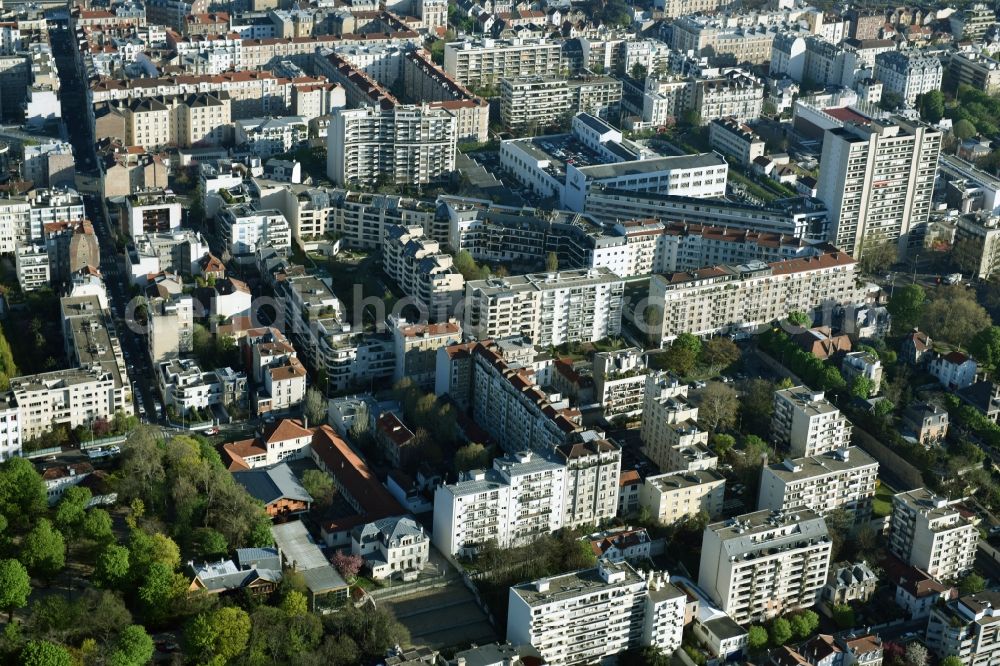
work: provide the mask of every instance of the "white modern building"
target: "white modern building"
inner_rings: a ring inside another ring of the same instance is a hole
[[[765,621],[791,611],[811,607],[818,599],[820,591],[826,582],[830,563],[831,543],[824,520],[813,511],[803,510],[785,513],[763,510],[706,526],[704,534],[699,572],[698,585],[738,624]]]
[[[605,418],[609,419],[619,416],[634,416],[641,411],[643,405],[647,371],[643,354],[641,349],[633,347],[624,349],[595,353],[593,361],[593,375],[595,395],[595,401],[602,406]]]
[[[220,212],[219,219],[220,231],[228,246],[229,251],[235,256],[252,256],[260,246],[270,246],[280,253],[287,252],[291,245],[291,236],[288,222],[280,211],[272,209],[258,209],[251,204],[238,204],[226,207]]]
[[[511,587],[507,623],[507,640],[514,644],[531,644],[541,653],[546,663],[555,666],[602,662],[630,649],[651,645],[670,655],[681,644],[686,602],[686,595],[666,581],[660,572],[640,574],[628,564],[599,561],[596,568],[574,572]]]
[[[973,568],[979,537],[979,533],[974,514],[961,506],[962,499],[952,500],[937,496],[926,489],[921,488],[894,495],[889,537],[890,551],[904,561],[926,572],[939,581],[953,581]]]
[[[665,372],[646,375],[640,434],[644,452],[661,470],[669,472],[702,470],[716,467],[718,459],[707,447],[708,434],[697,426],[698,408],[687,400],[688,386]]]
[[[715,469],[675,472],[646,477],[640,488],[640,505],[648,510],[652,519],[663,525],[672,525],[682,520],[697,516],[702,512],[712,519],[717,519],[722,513],[725,490],[725,477]]]
[[[941,659],[955,657],[965,666],[987,666],[1000,662],[1000,633],[997,628],[1000,623],[1000,593],[992,590],[987,590],[964,596],[956,600],[936,605],[931,609],[926,634],[926,645]]]
[[[883,83],[883,93],[893,93],[899,95],[907,106],[914,106],[918,96],[933,90],[941,90],[943,68],[940,58],[932,54],[926,54],[919,50],[892,50],[876,55],[875,60],[874,77]]]
[[[821,392],[803,386],[775,391],[771,427],[771,434],[775,444],[783,448],[787,447],[794,458],[816,456],[850,447],[852,424]]]

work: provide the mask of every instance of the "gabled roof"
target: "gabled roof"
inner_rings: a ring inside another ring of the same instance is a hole
[[[271,443],[312,436],[312,431],[304,427],[300,420],[292,419],[283,419],[265,429],[263,436],[263,441],[267,443]]]
[[[301,485],[287,464],[283,463],[270,468],[255,470],[238,471],[233,473],[234,480],[244,487],[250,495],[268,505],[284,499],[301,502],[310,503],[314,500]]]

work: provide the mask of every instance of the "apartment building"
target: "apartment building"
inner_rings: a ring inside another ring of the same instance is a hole
[[[763,25],[732,27],[725,26],[722,21],[711,17],[699,15],[686,15],[678,18],[672,22],[671,45],[673,49],[682,53],[691,53],[696,57],[705,57],[717,62],[762,64],[770,59],[773,41],[776,33],[773,29]]]
[[[126,249],[127,267],[130,280],[133,284],[143,284],[147,275],[165,272],[186,276],[195,275],[199,270],[199,262],[209,251],[208,244],[200,233],[187,229],[178,228],[170,232],[142,234],[134,239],[134,243]]]
[[[714,468],[718,459],[707,449],[708,434],[697,426],[698,408],[687,401],[688,386],[665,372],[646,375],[640,435],[644,446],[644,453],[663,471],[694,470]]]
[[[993,24],[997,23],[996,9],[985,4],[977,3],[955,12],[948,19],[952,34],[956,40],[969,40],[974,42],[982,39]]]
[[[49,286],[50,282],[50,266],[48,254],[45,244],[41,242],[31,242],[18,245],[14,251],[15,257],[15,267],[17,274],[18,283],[22,291],[29,292]]]
[[[472,281],[466,284],[465,306],[463,327],[467,334],[482,339],[526,335],[537,346],[559,345],[565,342],[601,340],[620,333],[624,281],[605,267],[595,269],[540,273]]]
[[[990,94],[1000,93],[1000,61],[975,51],[957,51],[952,53],[948,61],[948,67],[949,79],[958,85],[965,84]]]
[[[535,76],[513,78],[500,78],[501,123],[511,131],[523,131],[530,128],[542,128],[556,124],[570,111],[570,94],[567,80],[563,78]]]
[[[288,153],[306,144],[308,137],[308,122],[300,116],[285,116],[283,117],[271,117],[242,119],[235,122],[235,143],[238,149],[247,151],[263,160],[281,154]]]
[[[139,97],[128,100],[121,107],[124,114],[124,136],[118,136],[128,145],[140,146],[153,150],[172,145],[183,147],[198,147],[217,146],[226,142],[230,137],[231,101],[227,92],[219,92],[214,94],[201,92],[184,95]]]
[[[229,251],[235,256],[252,257],[259,247],[270,246],[280,253],[287,252],[291,246],[291,234],[287,221],[281,212],[273,209],[257,209],[253,204],[237,204],[223,208],[218,217],[220,234],[227,245]]]
[[[454,268],[452,255],[442,251],[440,242],[425,237],[423,228],[419,226],[402,227],[397,225],[387,228],[383,248],[383,267],[387,275],[394,280],[403,292],[415,301],[422,317],[431,321],[446,321],[455,314],[456,308],[465,291],[465,278]]]
[[[877,479],[878,463],[863,450],[857,447],[850,447],[818,455],[791,459],[765,466],[762,471],[758,508],[787,512],[802,509],[809,509],[821,515],[837,509],[845,510],[857,526],[866,524],[870,520]]]
[[[472,379],[467,383],[471,390],[473,419],[509,452],[528,450],[549,453],[559,446],[569,443],[572,437],[581,431],[578,411],[570,409],[567,401],[557,394],[550,396],[537,385],[531,371],[517,363],[507,363],[495,349],[476,343],[471,350],[471,363],[467,367]],[[437,375],[441,376],[444,369],[439,365]]]
[[[805,386],[800,386],[775,391],[770,435],[777,446],[788,449],[793,458],[811,457],[842,450],[850,446],[852,423],[825,396],[822,391],[816,391]]]
[[[827,579],[831,553],[831,542],[824,520],[813,511],[805,510],[784,513],[762,510],[706,526],[704,533],[698,583],[714,602],[738,624],[762,622],[791,611],[810,607],[815,604]]]
[[[719,119],[713,119],[709,124],[709,140],[713,149],[734,157],[745,167],[749,167],[753,160],[764,155],[765,143],[751,128],[731,116]]]
[[[563,509],[562,526],[569,528],[599,524],[614,517],[617,513],[619,493],[619,479],[621,471],[621,448],[611,440],[591,438],[584,441],[558,446],[555,452],[555,459],[565,467],[562,504]]]
[[[209,410],[214,405],[225,406],[245,407],[247,394],[246,377],[243,373],[238,373],[227,367],[204,372],[193,359],[175,359],[160,362],[156,367],[157,387],[167,408],[183,419],[189,419],[195,410]]]
[[[148,351],[151,363],[155,366],[163,361],[176,358],[193,350],[194,312],[194,300],[189,294],[177,293],[148,299],[147,305],[148,313]]]
[[[642,411],[646,381],[646,369],[644,357],[641,349],[633,347],[623,349],[593,354],[593,373],[595,396],[595,401],[603,407],[603,412],[606,419],[612,419],[619,416],[634,416]]]
[[[477,88],[487,88],[499,84],[501,79],[535,75],[546,76],[559,76],[563,67],[561,42],[542,39],[522,39],[500,40],[481,38],[449,43],[445,45],[444,68],[447,73],[461,84]]]
[[[615,113],[619,109],[623,94],[623,88],[622,81],[614,77],[585,74],[568,80],[569,108],[572,113],[584,112],[605,119],[613,118]]]
[[[384,179],[395,184],[419,185],[448,179],[454,173],[456,142],[455,118],[443,110],[422,106],[397,105],[387,109],[373,107],[337,110],[333,115],[328,133],[327,175],[336,184],[342,186],[356,182],[371,186]]]
[[[939,57],[916,50],[896,50],[878,54],[875,59],[874,77],[883,83],[883,93],[893,93],[899,95],[907,106],[915,106],[917,96],[933,90],[941,90],[943,68]]]
[[[755,120],[761,116],[764,97],[764,86],[759,80],[743,72],[734,70],[719,78],[697,81],[695,87],[694,109],[697,113],[701,124],[707,124],[714,120],[724,118],[734,118],[740,122]]]
[[[67,188],[39,188],[30,191],[26,196],[30,208],[27,226],[18,229],[18,242],[25,242],[29,240],[42,240],[45,225],[51,223],[84,220],[86,217],[83,197],[73,189]],[[19,221],[23,223],[25,218],[21,217]]]
[[[979,539],[979,533],[973,514],[961,506],[962,499],[952,500],[937,496],[926,489],[921,488],[900,493],[893,497],[893,508],[890,525],[889,547],[892,553],[907,563],[924,571],[939,581],[953,581],[972,569]]]
[[[70,428],[88,425],[97,419],[111,420],[117,411],[132,413],[132,402],[126,399],[126,389],[117,375],[97,365],[11,378],[10,387],[20,411],[22,440],[26,441],[36,438],[51,429],[53,425],[65,425]]]
[[[819,307],[854,305],[858,298],[854,259],[835,248],[827,247],[825,253],[817,256],[768,263],[753,261],[737,266],[723,265],[667,275],[654,275],[650,280],[649,302],[661,316],[652,323],[652,333],[665,344],[685,332],[701,335],[711,335],[736,330],[749,330],[786,318],[791,311],[810,312]]]
[[[131,194],[125,198],[124,214],[122,221],[123,230],[134,240],[146,234],[166,233],[178,230],[181,225],[181,203],[171,191],[160,188],[141,191]]]
[[[22,453],[22,422],[20,409],[12,392],[8,392],[0,396],[0,463],[14,457],[20,457]]]
[[[687,595],[670,584],[661,572],[639,573],[627,563],[611,563],[601,560],[596,568],[578,571],[510,587],[506,639],[513,644],[530,644],[540,652],[545,663],[554,666],[602,662],[631,649],[652,646],[670,654],[681,645]]]
[[[872,121],[868,126],[850,125],[826,131],[824,136],[817,196],[827,204],[830,219],[829,240],[852,257],[859,257],[865,243],[893,241],[898,243],[900,255],[905,255],[910,247],[923,247],[923,230],[929,216],[942,135],[940,131],[898,119],[887,122]]]
[[[972,275],[984,281],[1000,270],[1000,218],[992,216],[967,215],[957,218],[955,228],[955,237],[956,243],[961,242],[978,257],[978,266]]]
[[[407,377],[418,386],[426,389],[433,388],[435,381],[438,349],[460,343],[462,338],[462,327],[455,319],[447,319],[439,323],[411,323],[403,318],[390,316],[390,324],[393,336],[395,365],[393,381],[397,382]]]
[[[1000,623],[1000,593],[992,590],[985,591],[963,596],[955,600],[936,605],[931,609],[926,632],[926,645],[941,659],[955,657],[965,666],[987,666],[1000,662],[1000,633],[997,628]]]
[[[296,350],[282,332],[273,327],[249,329],[239,341],[252,381],[251,403],[256,414],[288,412],[295,409],[304,402],[307,385],[307,373],[297,354]]]
[[[646,477],[640,488],[640,506],[648,510],[653,520],[663,525],[671,525],[703,513],[711,519],[716,519],[722,515],[725,490],[725,477],[715,469],[674,472]]]

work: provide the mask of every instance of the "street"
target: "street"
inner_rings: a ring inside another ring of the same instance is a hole
[[[117,252],[104,207],[99,197],[102,168],[98,161],[93,132],[86,113],[87,97],[83,73],[79,71],[74,57],[73,34],[62,22],[54,22],[50,37],[61,83],[61,100],[63,117],[77,121],[66,123],[76,159],[78,187],[84,197],[87,215],[93,224],[101,250],[101,270],[107,291],[115,328],[125,359],[129,381],[132,385],[137,414],[143,421],[158,422],[165,416],[154,387],[154,373],[148,358],[145,339],[134,320],[131,325],[127,306],[130,298],[128,280],[122,255]]]

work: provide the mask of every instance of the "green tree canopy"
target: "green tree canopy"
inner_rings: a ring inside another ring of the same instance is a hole
[[[21,560],[31,573],[47,581],[51,581],[63,568],[65,564],[65,543],[62,535],[56,530],[48,519],[41,519],[33,530],[27,534],[22,544],[20,555]]]
[[[976,300],[973,292],[961,285],[948,285],[937,289],[932,300],[924,307],[921,320],[923,329],[934,339],[950,342],[954,344],[967,347],[977,333],[990,326],[992,322],[987,312]]]
[[[126,626],[119,635],[108,662],[109,666],[143,666],[151,660],[155,651],[154,641],[142,625],[133,625]]]
[[[892,326],[895,333],[905,333],[913,329],[920,321],[926,300],[926,293],[920,285],[908,285],[895,290],[887,308],[892,316]]]
[[[193,660],[203,661],[207,656],[217,657],[224,664],[243,652],[249,642],[251,630],[251,618],[245,611],[236,607],[225,607],[197,615],[190,623],[185,633],[186,651]]]
[[[773,620],[770,630],[770,636],[772,645],[776,647],[784,645],[791,640],[793,633],[789,620],[780,617]]]
[[[724,337],[716,337],[708,340],[702,344],[700,355],[701,362],[708,366],[716,368],[725,368],[737,362],[740,358],[741,354],[737,345],[731,339]]]
[[[976,136],[977,132],[976,127],[972,122],[966,119],[961,119],[954,123],[952,131],[954,135],[957,139],[962,140]]]
[[[125,547],[112,543],[108,543],[97,557],[94,575],[96,583],[106,588],[118,588],[128,579],[130,572],[130,551]]]
[[[455,454],[454,461],[454,465],[456,473],[462,472],[474,469],[482,469],[488,466],[490,461],[490,454],[488,449],[484,445],[472,442],[458,449]]]
[[[800,639],[806,639],[814,633],[819,625],[819,617],[814,611],[808,610],[804,610],[791,615],[789,618],[791,628],[796,637]]]
[[[996,368],[1000,363],[1000,327],[996,326],[990,326],[983,329],[973,337],[969,345],[969,350],[977,361],[987,367]]]
[[[15,559],[2,559],[0,563],[0,607],[8,612],[8,622],[12,622],[14,609],[26,607],[31,591],[30,578],[27,570],[21,562]]]
[[[104,543],[113,540],[114,536],[113,531],[113,524],[110,515],[106,510],[99,508],[92,508],[87,513],[83,520],[82,527],[82,535],[95,542]]]
[[[73,660],[67,649],[59,645],[46,641],[29,641],[21,651],[19,663],[23,666],[72,666]]]
[[[57,505],[54,520],[56,526],[66,538],[71,539],[81,531],[86,515],[86,508],[92,496],[91,492],[88,488],[80,486],[73,486],[67,489]]]
[[[0,464],[0,512],[11,525],[22,528],[33,524],[36,518],[44,513],[48,507],[46,490],[41,477],[29,460],[19,457],[14,457]]]
[[[762,650],[767,646],[769,638],[767,630],[763,627],[758,625],[752,625],[748,631],[748,638],[750,650],[756,652]]]

